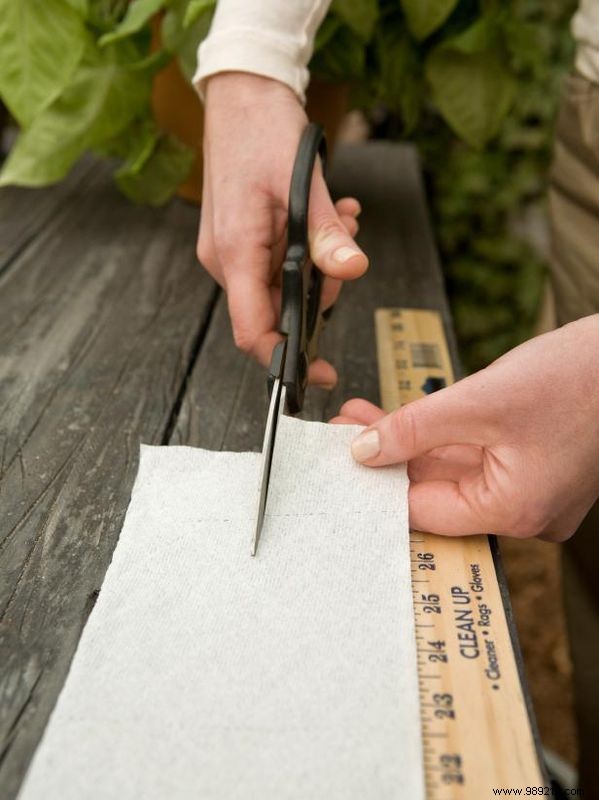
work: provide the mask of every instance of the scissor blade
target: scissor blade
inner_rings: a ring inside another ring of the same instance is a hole
[[[251,555],[255,557],[263,525],[268,492],[270,475],[278,420],[284,408],[286,391],[279,377],[274,382],[272,390],[262,450],[262,460],[261,479],[257,518],[257,522],[251,548]]]

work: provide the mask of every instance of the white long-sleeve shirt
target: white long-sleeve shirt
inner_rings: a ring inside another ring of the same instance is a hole
[[[577,43],[576,68],[583,76],[592,81],[599,84],[599,0],[581,0],[579,8],[572,21],[572,33]]]
[[[331,0],[219,0],[208,37],[201,43],[198,53],[198,68],[193,81],[201,92],[204,80],[211,75],[225,71],[240,71],[253,73],[276,79],[290,86],[302,100],[309,81],[307,65],[311,57],[316,33],[327,12]]]
[[[201,94],[204,81],[211,75],[225,71],[244,71],[276,79],[290,86],[303,102],[309,78],[307,66],[312,54],[315,36],[332,0],[219,0],[209,35],[200,46],[198,54],[198,67],[194,81]],[[577,42],[576,67],[583,76],[599,84],[599,0],[581,0],[579,8],[572,21],[572,32]]]

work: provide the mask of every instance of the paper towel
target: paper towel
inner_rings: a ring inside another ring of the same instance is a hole
[[[215,452],[183,447],[142,447],[140,467],[121,535],[97,602],[85,628],[67,680],[21,792],[20,800],[271,800],[289,798],[336,800],[424,797],[416,663],[408,547],[407,482],[405,468],[368,469],[353,462],[348,445],[358,429],[282,418],[278,430],[265,523],[256,558],[249,556],[257,505],[260,467],[259,454]]]

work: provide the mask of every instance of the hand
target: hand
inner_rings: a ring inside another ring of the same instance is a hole
[[[590,316],[519,346],[483,370],[443,390],[387,414],[362,399],[347,402],[335,422],[358,423],[370,426],[351,444],[355,459],[369,466],[380,466],[407,461],[410,480],[409,501],[411,526],[418,530],[451,535],[489,533],[563,541],[573,534],[599,494],[599,315]]]
[[[294,92],[282,83],[252,74],[230,72],[215,75],[207,81],[204,144],[204,180],[201,223],[198,242],[198,256],[202,264],[226,291],[234,336],[237,345],[265,365],[269,363],[273,348],[281,337],[277,330],[281,299],[280,270],[285,253],[288,194],[292,169],[301,134],[307,123],[306,115]],[[340,290],[341,281],[359,277],[367,270],[368,260],[352,239],[358,229],[356,218],[361,208],[354,198],[344,198],[333,205],[318,165],[312,184],[309,208],[309,233],[311,258],[327,277],[323,289],[323,308],[331,306]],[[331,386],[337,381],[333,366],[319,359],[310,366],[310,382]]]

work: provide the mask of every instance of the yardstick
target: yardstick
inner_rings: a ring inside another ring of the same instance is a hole
[[[489,537],[485,535],[451,538],[411,530],[410,546],[420,700],[424,767],[427,800],[485,800],[494,796],[493,789],[522,789],[546,786],[523,687]],[[439,312],[398,308],[376,310],[375,315],[379,376],[383,409],[391,410],[454,382],[454,374]]]

